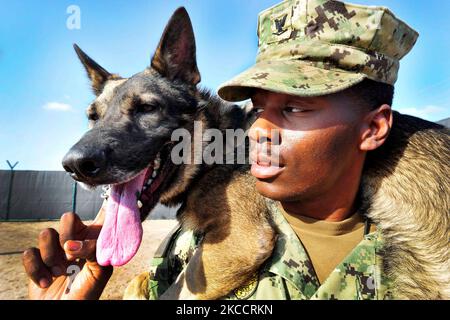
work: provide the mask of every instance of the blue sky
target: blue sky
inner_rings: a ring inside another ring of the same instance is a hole
[[[62,158],[71,145],[76,142],[87,128],[84,110],[93,98],[84,72],[72,48],[72,43],[76,43],[93,58],[109,71],[129,76],[142,70],[147,66],[165,25],[173,11],[181,5],[186,7],[191,17],[196,35],[198,64],[202,75],[202,85],[215,90],[222,83],[253,64],[257,49],[256,25],[257,15],[262,10],[279,2],[278,0],[200,0],[178,1],[168,0],[126,1],[91,1],[87,0],[51,1],[0,0],[0,169],[7,169],[6,160],[19,161],[18,170],[62,170],[60,163]],[[402,61],[399,79],[396,85],[395,109],[434,121],[450,117],[450,43],[448,33],[450,29],[450,1],[442,0],[354,0],[362,4],[385,5],[419,32],[420,37],[413,51]],[[77,5],[81,11],[81,28],[73,30],[66,28],[67,8],[71,5]]]

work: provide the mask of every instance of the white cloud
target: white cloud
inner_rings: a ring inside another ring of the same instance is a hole
[[[422,118],[429,118],[446,111],[446,109],[442,107],[432,105],[428,105],[420,108],[414,108],[416,107],[410,108],[400,108],[396,110],[400,112],[401,113],[406,114]]]
[[[46,103],[43,107],[43,109],[51,111],[58,111],[65,112],[72,111],[73,109],[71,105],[65,103],[55,102],[48,102],[50,103]]]

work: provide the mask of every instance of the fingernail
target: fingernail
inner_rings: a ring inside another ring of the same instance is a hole
[[[67,244],[67,249],[70,251],[77,251],[81,249],[82,247],[82,242],[80,241],[68,241]]]
[[[61,267],[57,266],[53,266],[51,269],[52,272],[54,276],[59,276],[63,274],[63,271]]]
[[[69,255],[66,251],[65,255],[67,260],[70,261],[76,260],[76,257],[70,254]]]
[[[40,287],[43,288],[47,288],[49,285],[49,283],[48,279],[44,278],[42,278],[39,282]]]

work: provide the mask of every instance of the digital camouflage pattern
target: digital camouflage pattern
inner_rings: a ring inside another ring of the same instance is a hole
[[[317,96],[338,92],[358,83],[366,78],[393,85],[396,81],[399,68],[399,62],[413,47],[418,37],[418,33],[396,17],[389,9],[382,7],[355,5],[332,0],[287,0],[260,13],[258,23],[259,49],[255,65],[219,88],[219,95],[227,101],[240,101],[250,98],[251,88],[256,88],[299,96]]]
[[[312,264],[305,250],[297,236],[283,216],[276,202],[266,199],[279,235],[272,256],[246,285],[236,290],[223,299],[242,299],[258,300],[273,299],[340,299],[351,300],[374,299],[394,299],[390,287],[390,281],[384,276],[381,251],[383,244],[379,234],[375,232],[365,236],[349,255],[336,267],[323,284],[319,283]],[[190,231],[179,230],[171,238],[166,247],[163,255],[154,257],[150,272],[140,275],[131,282],[126,291],[124,299],[156,299],[168,288],[187,265],[189,259],[201,241],[201,236],[195,235]]]

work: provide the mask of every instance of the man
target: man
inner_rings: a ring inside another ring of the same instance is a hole
[[[382,253],[383,241],[375,226],[371,226],[361,208],[359,193],[362,174],[367,154],[383,145],[388,137],[393,123],[391,107],[400,59],[410,51],[419,35],[385,8],[366,7],[325,0],[287,0],[261,13],[259,17],[259,51],[256,65],[221,87],[218,95],[233,102],[251,98],[257,117],[249,136],[257,145],[280,151],[280,166],[272,166],[270,160],[257,153],[253,154],[252,174],[257,178],[257,190],[267,198],[279,235],[273,254],[247,285],[232,292],[227,299],[385,299],[396,298],[391,289],[391,280],[385,274]],[[98,298],[111,275],[111,269],[101,267],[95,262],[93,241],[65,241],[69,239],[94,239],[98,233],[102,215],[94,226],[85,227],[74,214],[65,214],[61,222],[60,242],[67,256],[87,259],[87,264],[73,284],[69,294],[60,291],[65,285],[39,283],[46,271],[37,267],[50,260],[57,249],[26,253],[24,259],[28,274],[40,287],[31,282],[30,290],[32,298]],[[177,229],[166,240],[156,252],[150,271],[135,278],[128,287],[124,297],[130,299],[156,299],[166,290],[188,263],[191,254],[199,243],[199,236],[191,232]],[[50,231],[40,234],[39,248],[51,248],[58,236]],[[276,142],[271,139],[273,130],[280,132],[280,139]]]

